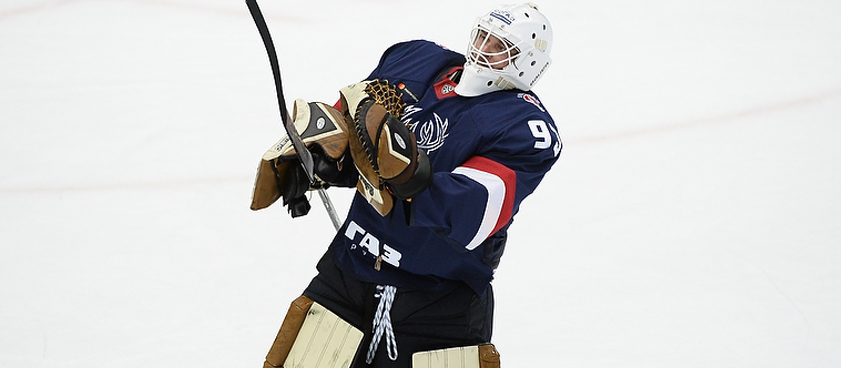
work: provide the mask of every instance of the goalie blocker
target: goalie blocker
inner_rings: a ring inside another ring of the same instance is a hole
[[[274,342],[266,357],[263,368],[350,368],[357,354],[364,336],[362,332],[324,307],[305,296],[299,296],[291,305]],[[500,368],[500,355],[493,344],[483,344],[471,346],[442,349],[415,353],[412,357],[412,368]]]
[[[356,172],[351,165],[344,165],[344,160],[348,145],[347,126],[341,113],[337,109],[319,102],[307,102],[298,98],[294,103],[293,124],[306,146],[312,153],[314,161],[314,172],[317,182],[312,188],[306,174],[299,163],[295,150],[289,137],[285,135],[264,154],[258,168],[253,191],[251,209],[256,210],[266,208],[281,198],[292,217],[305,216],[311,208],[305,194],[309,190],[334,185],[351,187],[356,184]]]

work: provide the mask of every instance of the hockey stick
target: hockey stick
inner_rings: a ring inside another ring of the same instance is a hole
[[[313,170],[314,163],[311,152],[307,149],[293,123],[288,117],[288,111],[286,107],[283,91],[278,59],[274,45],[265,20],[255,0],[245,0],[246,4],[257,27],[261,36],[269,58],[274,78],[282,122],[287,133],[294,147],[299,160],[311,185],[315,184],[314,169]],[[318,192],[336,230],[340,228],[341,224],[333,206],[332,202],[323,188],[319,188]]]

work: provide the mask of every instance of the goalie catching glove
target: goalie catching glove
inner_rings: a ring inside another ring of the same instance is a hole
[[[355,166],[359,174],[358,190],[382,217],[390,212],[394,204],[394,198],[401,200],[408,200],[424,191],[430,185],[432,178],[432,171],[430,162],[424,151],[418,149],[414,135],[399,119],[403,112],[404,104],[399,93],[386,81],[375,80],[361,82],[340,89],[343,116],[349,126],[348,133],[349,149]]]
[[[344,156],[348,146],[347,127],[340,111],[322,103],[316,102],[308,103],[300,98],[294,102],[293,124],[308,149],[312,153],[314,164],[315,183],[310,183],[299,161],[295,150],[288,136],[284,136],[263,155],[256,177],[250,209],[255,210],[266,208],[281,198],[292,217],[305,216],[311,207],[306,196],[307,190],[328,187],[332,185],[353,187],[356,183],[357,172],[349,165],[344,165]]]

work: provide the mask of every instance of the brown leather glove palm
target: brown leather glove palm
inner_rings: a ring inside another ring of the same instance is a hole
[[[383,216],[389,213],[393,207],[395,197],[399,200],[409,200],[424,190],[430,185],[432,178],[431,164],[425,153],[418,149],[414,134],[399,120],[404,106],[400,96],[396,89],[385,81],[373,80],[350,85],[340,90],[342,101],[342,112],[349,127],[348,132],[349,150],[356,168],[360,172],[357,188],[370,204]]]

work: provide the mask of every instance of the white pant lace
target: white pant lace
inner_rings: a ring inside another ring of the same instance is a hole
[[[388,354],[389,358],[394,362],[398,356],[396,340],[392,327],[390,313],[391,307],[395,297],[396,291],[396,287],[387,285],[386,286],[378,285],[376,289],[375,297],[380,299],[373,321],[373,336],[367,354],[366,363],[370,364],[373,360],[380,341],[385,333]]]

